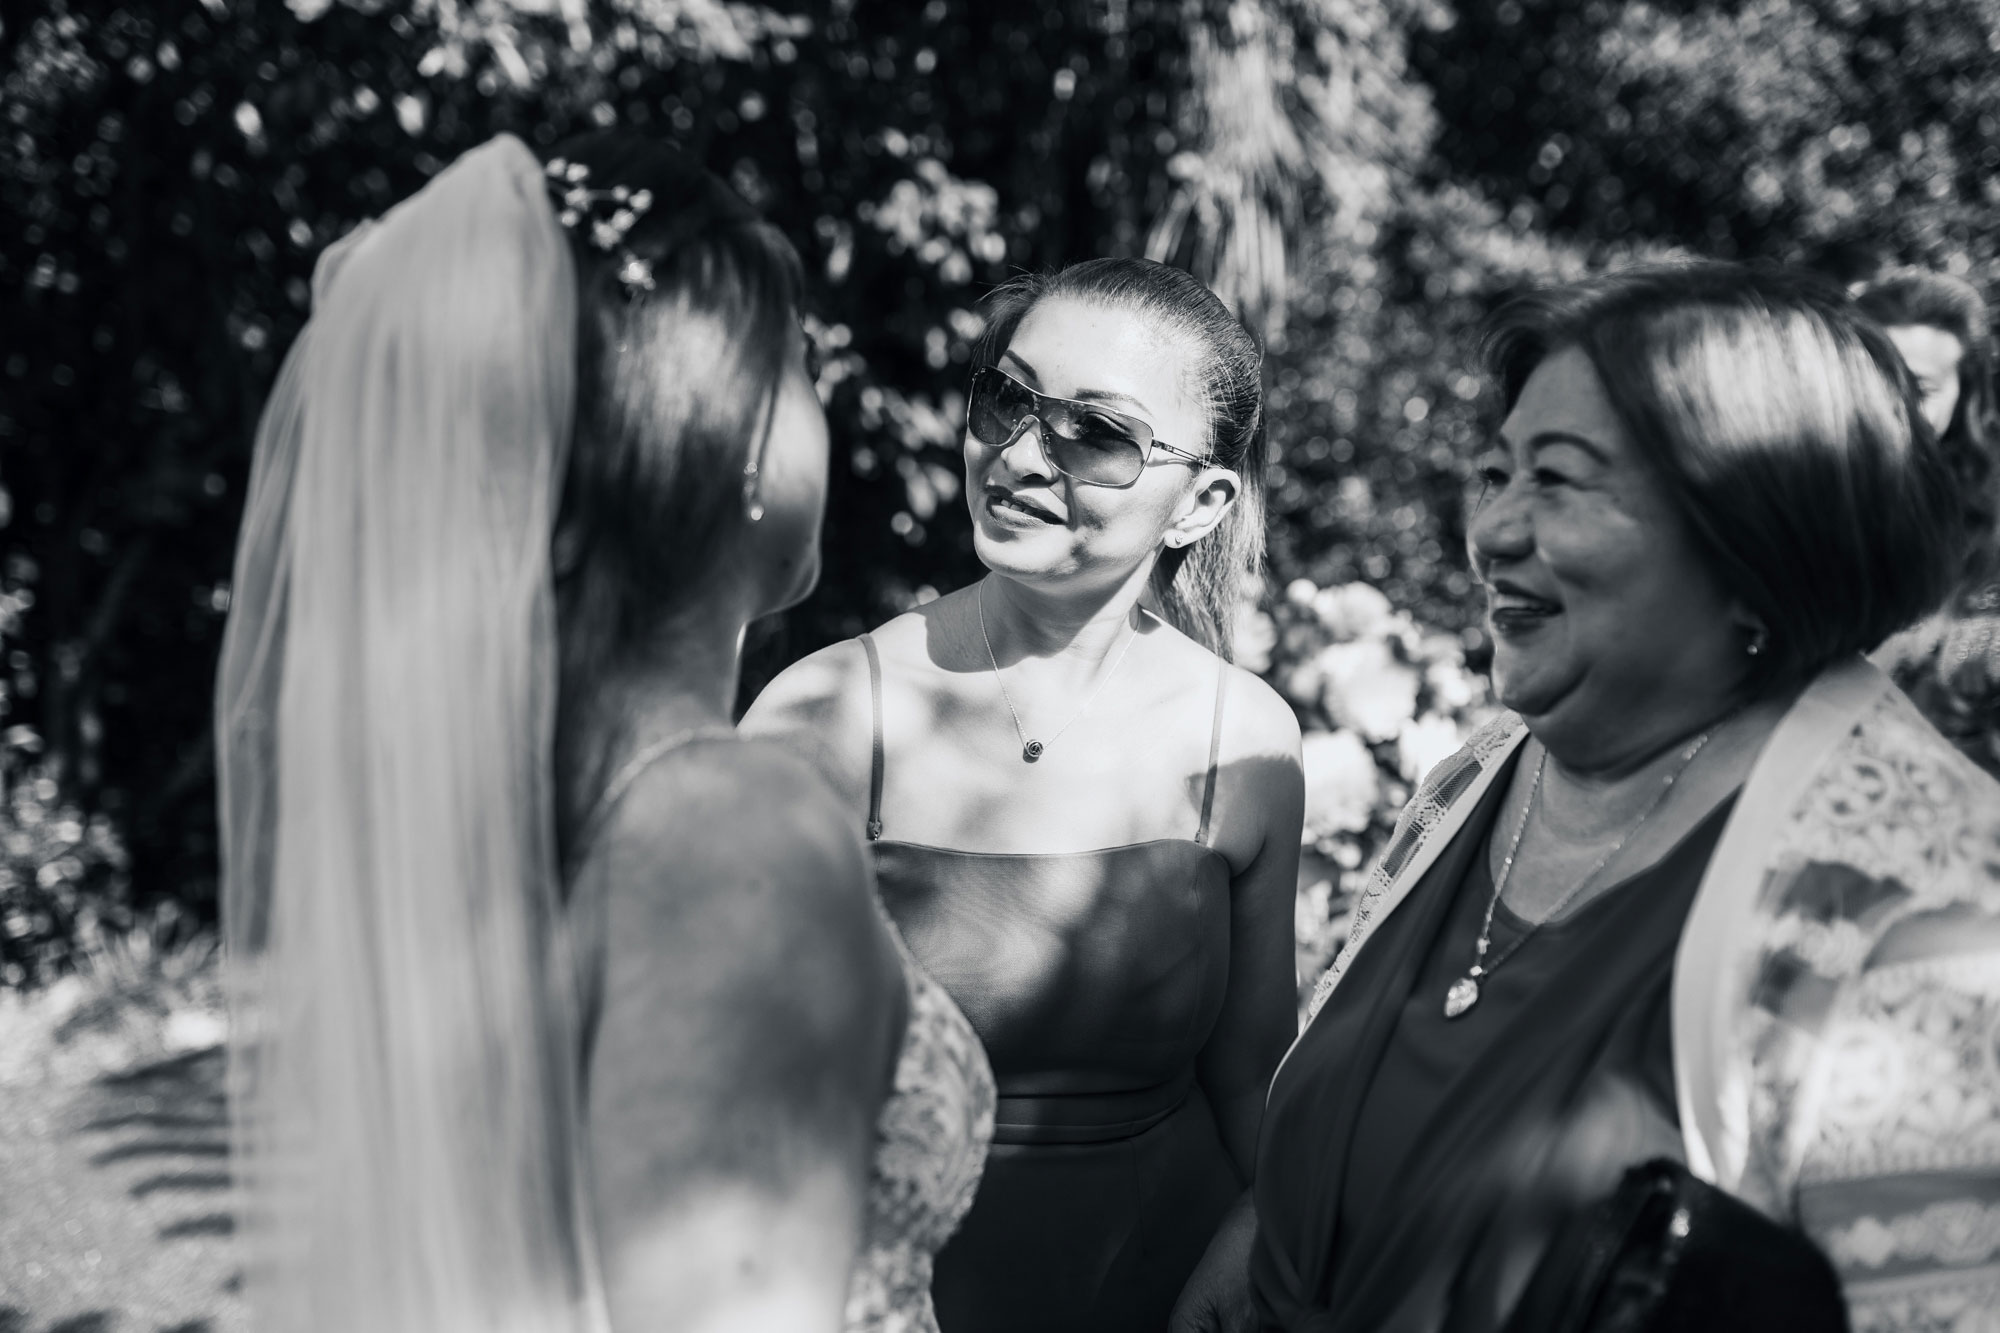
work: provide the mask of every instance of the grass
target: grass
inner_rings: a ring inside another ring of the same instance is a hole
[[[237,1333],[245,1328],[229,1204],[220,989],[212,938],[147,927],[101,945],[84,971],[31,994],[0,993],[0,1306],[0,1333]]]

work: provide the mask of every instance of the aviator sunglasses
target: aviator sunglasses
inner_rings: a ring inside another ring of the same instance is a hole
[[[974,373],[968,405],[968,426],[974,437],[989,446],[1002,449],[1013,442],[1031,419],[1040,423],[1042,452],[1055,469],[1081,484],[1124,488],[1140,478],[1155,448],[1196,467],[1215,464],[1213,455],[1197,455],[1155,439],[1151,426],[1143,420],[1094,404],[1040,394],[997,368],[987,365]]]

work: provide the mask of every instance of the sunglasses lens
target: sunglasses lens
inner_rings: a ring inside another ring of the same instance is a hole
[[[1142,423],[1065,400],[1041,397],[994,367],[986,367],[975,374],[968,406],[968,427],[975,438],[996,448],[1012,440],[1026,418],[1033,417],[1042,423],[1041,443],[1046,457],[1055,467],[1080,482],[1111,486],[1127,486],[1143,472],[1150,435]]]
[[[1007,442],[1033,408],[1033,394],[1004,374],[986,367],[976,374],[968,406],[968,426],[975,438],[989,445],[998,446]]]
[[[1120,419],[1072,404],[1053,405],[1045,418],[1051,428],[1044,444],[1056,465],[1077,480],[1101,485],[1124,486],[1135,480],[1145,468],[1145,446]]]

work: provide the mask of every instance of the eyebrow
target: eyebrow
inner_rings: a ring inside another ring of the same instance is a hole
[[[1155,414],[1145,403],[1133,396],[1113,391],[1085,389],[1077,392],[1069,401],[1100,403],[1125,406],[1136,410],[1140,415],[1149,417]],[[1010,360],[1023,372],[1031,388],[1040,389],[1040,381],[1036,371],[1022,356],[1010,348],[1003,356],[1002,360]]]
[[[1603,447],[1583,436],[1568,431],[1553,430],[1539,432],[1529,438],[1522,447],[1532,452],[1559,445],[1570,445],[1578,448],[1589,454],[1601,464],[1609,466],[1612,460]]]

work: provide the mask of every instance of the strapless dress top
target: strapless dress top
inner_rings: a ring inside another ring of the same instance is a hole
[[[985,1047],[1000,1090],[996,1140],[1005,1143],[1084,1143],[1132,1137],[1171,1113],[1189,1092],[1196,1058],[1218,1015],[1227,983],[1229,927],[1229,864],[1215,849],[1189,839],[1162,840],[1067,854],[986,854],[880,840],[875,846],[879,893],[915,956],[956,1002]]]
[[[864,635],[875,699],[875,743],[868,821],[881,899],[922,968],[949,993],[985,1047],[999,1092],[993,1144],[973,1206],[937,1260],[932,1292],[943,1333],[1160,1333],[1184,1282],[1243,1186],[1197,1078],[1198,1061],[1223,1008],[1230,964],[1231,874],[1227,858],[1207,844],[1227,675],[1219,664],[1209,761],[1196,834],[1071,853],[988,853],[885,840],[880,798],[885,766],[877,653]]]

